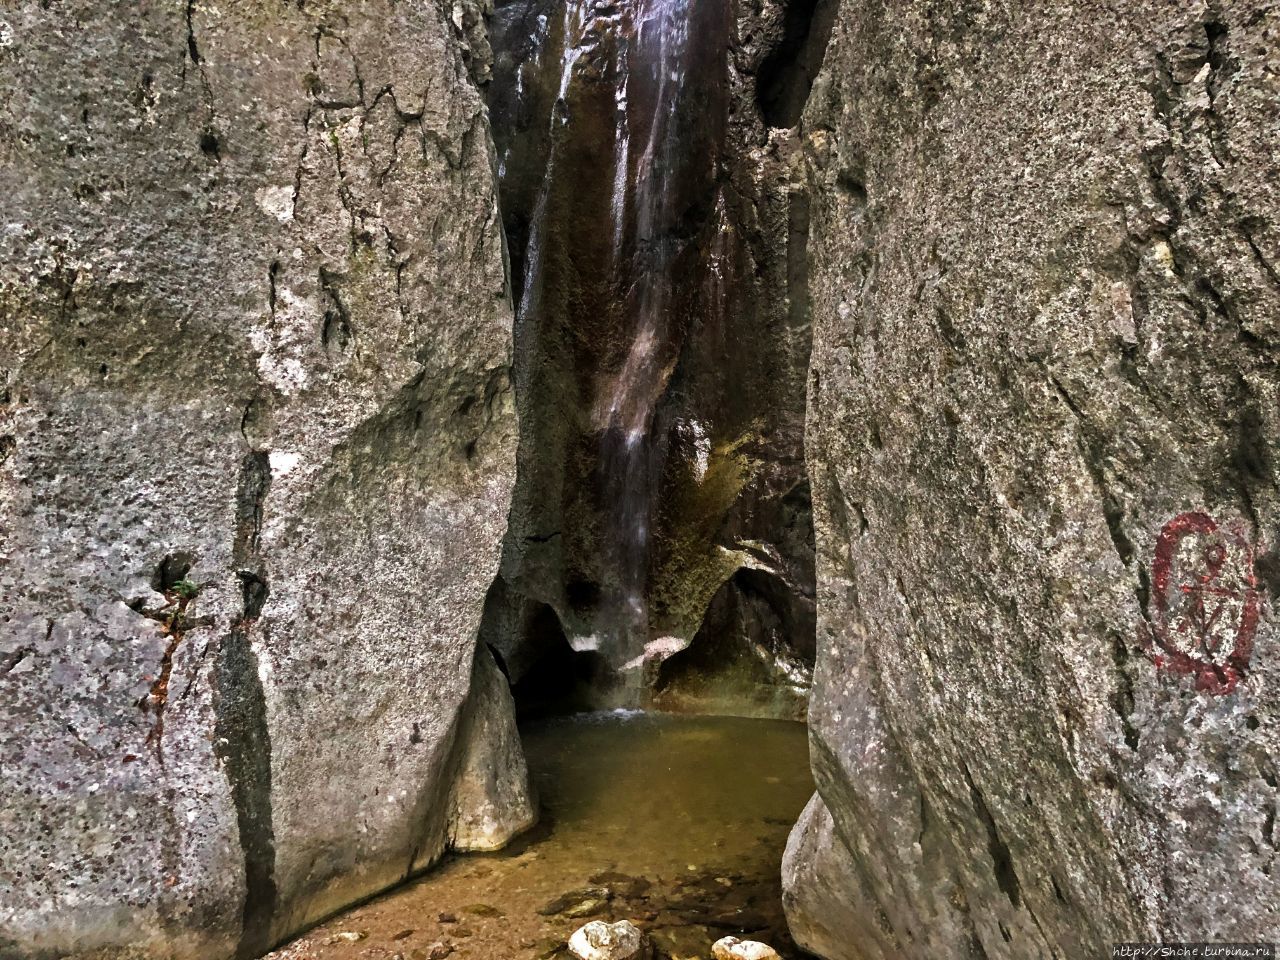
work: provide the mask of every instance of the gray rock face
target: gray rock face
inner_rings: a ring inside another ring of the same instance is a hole
[[[503,847],[513,834],[532,826],[536,820],[536,811],[521,743],[515,723],[514,704],[510,688],[488,648],[482,645],[477,650],[469,697],[459,737],[462,748],[458,772],[454,779],[448,842],[451,849],[463,851],[491,851]]]
[[[810,287],[816,328],[807,431],[818,540],[819,652],[810,722],[821,806],[798,829],[828,815],[845,850],[789,872],[796,936],[831,957],[1081,957],[1123,938],[1274,940],[1280,933],[1277,695],[1280,654],[1272,612],[1259,597],[1276,583],[1280,199],[1275,127],[1274,13],[1263,3],[1093,2],[1028,11],[1009,3],[844,4],[803,122],[814,192]],[[856,943],[823,939],[808,909],[825,881],[847,892],[855,926],[875,932]]]
[[[892,947],[875,921],[875,901],[866,888],[866,882],[851,854],[835,831],[833,820],[819,796],[814,794],[789,837],[782,864],[784,896],[783,904],[788,923],[799,946],[817,957],[836,957],[845,955],[855,946],[861,953],[875,955],[867,945],[872,944],[882,954]]]
[[[475,663],[477,694],[468,700],[483,593],[495,574],[513,480],[516,428],[510,383],[511,316],[486,114],[471,77],[489,69],[478,6],[409,2],[262,4],[248,0],[120,6],[84,1],[11,4],[0,14],[0,190],[7,200],[0,232],[0,922],[0,955],[125,955],[210,958],[254,955],[290,932],[431,862],[447,845],[495,845],[530,819],[523,763],[487,652]]]

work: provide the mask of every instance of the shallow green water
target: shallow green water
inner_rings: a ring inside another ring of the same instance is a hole
[[[563,941],[587,919],[630,919],[648,932],[665,958],[706,960],[713,941],[729,934],[765,939],[789,959],[798,955],[788,938],[781,909],[780,864],[787,835],[812,791],[805,727],[790,722],[613,712],[526,723],[521,731],[542,813],[541,824],[500,853],[451,857],[418,880],[333,919],[273,955],[274,960],[426,960],[434,955],[481,960],[549,960],[567,957]]]
[[[544,855],[560,860],[613,864],[621,872],[666,873],[717,863],[780,863],[779,832],[794,822],[812,791],[805,727],[797,723],[733,718],[697,718],[616,712],[543,721],[525,728],[523,737],[532,777],[552,834]]]

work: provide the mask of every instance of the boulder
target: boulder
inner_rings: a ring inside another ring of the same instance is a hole
[[[835,833],[834,823],[820,796],[814,794],[789,837],[782,864],[783,905],[790,930],[797,945],[817,957],[842,957],[855,949],[867,960],[892,960],[894,950],[881,925],[875,922],[877,905],[851,853]]]

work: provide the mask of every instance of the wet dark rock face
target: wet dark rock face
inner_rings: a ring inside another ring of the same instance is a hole
[[[745,15],[729,0],[602,3],[520,0],[498,7],[489,30],[496,57],[489,97],[501,177],[501,195],[517,304],[517,397],[522,420],[519,474],[501,574],[489,596],[484,633],[517,682],[539,659],[565,644],[599,657],[596,687],[622,683],[619,701],[650,701],[654,684],[682,695],[667,702],[752,713],[793,714],[802,709],[813,636],[812,533],[802,448],[803,386],[809,334],[802,286],[806,207],[790,133],[768,131],[755,94],[755,71],[784,34],[782,7]],[[719,683],[686,683],[677,662],[658,663],[691,643],[713,645],[743,668],[722,670]]]
[[[843,5],[802,123],[813,202],[810,256],[814,336],[807,432],[818,546],[819,624],[811,735],[819,795],[793,836],[786,869],[789,917],[798,941],[832,960],[935,957],[1068,958],[1099,955],[1114,940],[1275,940],[1280,929],[1280,836],[1277,832],[1280,655],[1270,591],[1280,505],[1277,482],[1280,213],[1273,9],[1262,3],[1091,2],[1049,6],[918,1]]]

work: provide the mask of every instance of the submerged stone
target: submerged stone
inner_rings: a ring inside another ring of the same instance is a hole
[[[647,878],[629,875],[615,871],[604,871],[589,877],[591,883],[603,886],[610,890],[614,895],[628,899],[634,899],[642,897],[653,887],[653,882]]]
[[[608,899],[591,899],[582,902],[563,912],[563,916],[572,919],[578,919],[594,915],[604,911],[608,904]]]
[[[614,894],[607,886],[584,888],[568,892],[551,900],[537,911],[542,916],[562,915],[572,918],[587,916],[603,908]]]
[[[532,952],[533,960],[547,960],[568,949],[568,944],[566,940],[560,938],[548,937],[529,943],[528,947]]]
[[[711,947],[715,934],[709,927],[694,925],[680,925],[652,929],[649,934],[658,953],[668,960],[705,960]]]

